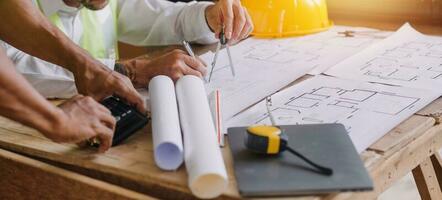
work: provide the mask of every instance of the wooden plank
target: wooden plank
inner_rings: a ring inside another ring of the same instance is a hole
[[[418,166],[412,171],[418,190],[422,200],[441,199],[442,199],[442,194],[440,186],[438,181],[437,178],[435,170],[433,167],[432,161],[430,157],[428,157]]]
[[[161,170],[154,165],[151,132],[150,126],[147,126],[128,139],[125,144],[114,147],[105,153],[101,154],[90,148],[80,148],[72,144],[58,144],[50,141],[42,136],[36,131],[4,118],[0,118],[0,125],[9,124],[5,127],[0,127],[0,147],[6,149],[28,155],[74,166],[92,171],[99,172],[101,176],[112,175],[116,183],[130,183],[136,189],[140,189],[141,192],[162,198],[193,198],[187,186],[187,175],[183,166],[176,171],[170,172]],[[230,183],[228,187],[228,191],[224,194],[224,198],[235,198],[239,197],[234,180],[232,167],[227,165]],[[230,153],[225,152],[229,148],[223,148],[224,159],[231,160]]]
[[[390,150],[402,148],[402,147],[418,137],[433,126],[436,123],[434,118],[414,115],[403,122],[396,127],[391,131],[385,135],[375,143],[369,147],[369,149],[381,152],[385,152]]]
[[[74,145],[68,144],[60,144],[54,143],[43,137],[36,131],[22,126],[14,122],[4,119],[0,119],[0,147],[19,152],[25,154],[50,160],[70,166],[74,166],[78,169],[83,169],[82,173],[108,181],[133,190],[161,198],[193,198],[187,187],[187,176],[183,167],[174,172],[165,172],[156,167],[153,160],[152,149],[152,143],[150,134],[151,130],[149,126],[140,131],[126,141],[125,144],[112,148],[107,152],[103,154],[98,154],[92,149],[82,149]],[[234,177],[232,159],[228,147],[222,149],[223,154],[229,177],[229,182],[228,189],[221,198],[226,199],[235,199],[240,197],[236,188],[236,182]],[[372,169],[383,159],[382,156],[372,152],[368,152],[361,154],[368,167]],[[409,127],[418,126],[417,122],[421,120],[407,120],[407,123],[400,125]]]
[[[436,175],[439,185],[441,191],[442,189],[442,160],[439,153],[435,153],[432,157],[431,155],[431,159]]]
[[[382,155],[372,164],[367,168],[374,182],[375,188],[375,192],[357,193],[349,193],[337,194],[329,199],[337,200],[346,199],[344,200],[359,199],[373,199],[375,198],[389,187],[396,181],[400,179],[417,166],[436,152],[442,147],[442,125],[437,125],[426,132],[414,140],[405,147],[398,150],[393,153],[390,153]]]
[[[1,149],[0,150],[0,199],[154,199],[154,198],[141,194],[113,185],[78,174],[56,167]]]
[[[442,98],[438,98],[438,99],[434,101],[430,104],[419,111],[419,112],[416,113],[423,116],[428,116],[432,117],[436,119],[436,123],[440,123],[442,119]]]
[[[360,155],[363,162],[366,168],[370,168],[372,165],[376,164],[382,155],[374,151],[366,150],[368,151],[363,151]]]

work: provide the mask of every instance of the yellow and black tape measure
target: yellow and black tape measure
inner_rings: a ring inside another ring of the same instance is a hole
[[[278,154],[283,151],[285,146],[287,146],[287,137],[279,127],[274,126],[258,125],[254,125],[256,126],[251,126],[247,128],[248,136],[246,141],[246,145],[249,149],[258,153],[273,154]]]
[[[333,175],[333,170],[327,167],[322,166],[317,164],[293,149],[288,146],[288,138],[281,128],[277,126],[259,125],[255,125],[247,128],[247,137],[245,141],[245,144],[248,149],[256,153],[270,155],[275,155],[287,150],[296,156],[300,158],[309,164],[317,169],[319,173],[327,175]]]

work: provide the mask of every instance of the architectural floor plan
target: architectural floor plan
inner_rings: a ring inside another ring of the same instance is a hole
[[[367,147],[401,122],[426,105],[435,99],[440,95],[434,92],[375,84],[346,80],[323,76],[316,76],[280,92],[272,96],[273,105],[271,107],[272,113],[278,125],[301,124],[328,123],[340,123],[344,124],[359,152],[366,149]],[[261,102],[226,122],[228,127],[237,126],[246,126],[254,124],[270,124],[269,116],[266,110],[265,102]]]
[[[233,77],[230,68],[226,51],[221,49],[210,83],[206,83],[206,89],[209,95],[214,89],[220,89],[223,101],[223,115],[226,120],[239,112],[269,95],[276,92],[293,81],[309,72],[315,74],[320,73],[330,67],[347,57],[352,55],[373,43],[380,40],[387,33],[372,29],[336,26],[328,31],[303,37],[298,37],[279,39],[260,39],[250,38],[230,48],[232,55],[236,73],[236,77]],[[337,33],[345,30],[362,31],[367,31],[382,35],[356,35],[353,37],[345,37]],[[209,71],[214,57],[213,53],[209,52],[199,57],[208,64]]]
[[[293,67],[293,63],[276,63],[266,60],[248,59],[244,56],[249,48],[244,45],[239,45],[231,49],[233,57],[233,61],[235,66],[235,77],[232,75],[225,49],[221,51],[215,68],[209,82],[206,83],[206,90],[208,95],[217,89],[220,91],[222,99],[223,115],[223,119],[229,119],[234,115],[265,97],[279,90],[307,73],[311,68],[308,66],[303,66]],[[207,63],[211,63],[213,59],[213,54],[209,53],[199,57]],[[204,79],[209,80],[209,72]],[[209,66],[208,73],[212,67]]]
[[[413,88],[434,89],[442,93],[441,85],[442,83],[442,39],[423,35],[413,29],[410,25],[406,24],[400,30],[380,44],[375,45],[340,63],[325,73],[337,77],[347,78],[409,87]]]
[[[383,39],[392,33],[389,32],[381,31],[374,29],[339,26],[335,26],[328,31],[303,37],[282,39],[262,40],[258,40],[257,44],[250,47],[246,56],[249,59],[264,60],[276,63],[292,63],[300,65],[308,65],[314,67],[308,74],[316,75],[321,73],[346,58]],[[346,37],[341,33],[347,31],[355,32],[351,37]]]

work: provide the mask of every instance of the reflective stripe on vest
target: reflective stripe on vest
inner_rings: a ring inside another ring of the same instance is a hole
[[[104,35],[102,25],[99,20],[96,11],[90,10],[86,8],[82,8],[79,12],[81,21],[83,26],[83,32],[80,38],[80,46],[84,49],[88,51],[93,57],[105,59],[105,58],[118,59],[118,48],[117,39],[115,38],[113,42],[113,49],[107,49],[105,43]],[[109,4],[103,9],[110,9],[112,14],[112,20],[114,24],[115,30],[115,36],[117,36],[117,0],[109,0]],[[48,17],[51,22],[63,32],[67,35],[66,30],[58,14],[55,13]],[[38,8],[43,12],[40,0],[37,0]]]

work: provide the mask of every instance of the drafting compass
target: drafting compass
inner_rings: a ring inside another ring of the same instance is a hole
[[[215,68],[219,52],[222,49],[220,48],[224,48],[226,49],[229,61],[229,65],[232,73],[232,76],[235,77],[235,71],[233,63],[232,58],[229,47],[227,38],[225,37],[224,28],[224,26],[221,30],[219,37],[219,41],[217,45],[214,57],[212,64],[211,62],[212,67],[210,71],[208,82],[210,82],[214,69]]]

